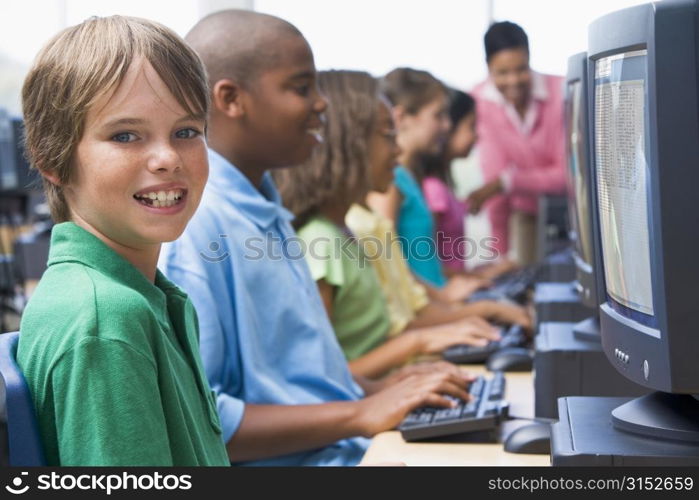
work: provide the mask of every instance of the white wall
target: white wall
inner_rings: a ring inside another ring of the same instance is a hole
[[[451,85],[463,87],[471,86],[484,76],[484,54],[482,46],[482,35],[488,24],[487,0],[458,1],[454,0],[409,1],[401,0],[364,0],[342,1],[312,0],[255,0],[255,9],[287,19],[299,28],[312,45],[318,69],[362,69],[378,76],[398,66],[409,66],[428,70]]]
[[[491,12],[494,20],[510,20],[523,26],[530,38],[533,68],[555,74],[565,74],[567,57],[586,48],[587,27],[592,20],[606,13],[635,4],[646,3],[641,0],[486,0],[441,0],[417,1],[395,0],[362,0],[344,1],[322,0],[255,0],[255,9],[285,18],[297,26],[311,43],[318,68],[362,69],[379,76],[397,66],[405,65],[428,70],[451,85],[467,89],[486,76],[483,45],[483,36],[489,24]]]
[[[0,107],[7,107],[14,113],[20,113],[20,94],[22,81],[36,54],[49,39],[62,28],[76,24],[91,16],[105,16],[117,14],[150,18],[168,26],[183,36],[202,17],[211,12],[227,8],[252,8],[255,0],[120,0],[116,2],[100,0],[21,0],[19,1],[3,1],[0,17]]]
[[[307,37],[313,48],[318,68],[362,69],[378,76],[397,66],[405,65],[428,70],[451,85],[467,89],[486,76],[482,39],[491,13],[496,20],[508,19],[520,23],[529,34],[532,51],[532,66],[541,71],[564,74],[567,56],[585,49],[587,24],[593,19],[607,12],[642,2],[638,0],[458,0],[409,1],[405,0],[122,0],[115,2],[100,0],[22,0],[3,2],[0,18],[0,105],[18,113],[21,82],[34,56],[45,42],[62,27],[77,23],[92,15],[126,14],[154,19],[184,35],[202,15],[227,7],[250,7],[285,18],[295,24]]]
[[[531,63],[533,68],[543,72],[555,74],[565,74],[567,57],[587,49],[587,28],[593,20],[607,13],[646,2],[642,0],[585,0],[581,1],[557,0],[494,0],[493,16],[496,21],[509,20],[520,24],[526,31],[530,40]]]

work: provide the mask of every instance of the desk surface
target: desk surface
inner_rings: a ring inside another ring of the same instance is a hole
[[[502,441],[513,429],[531,422],[524,420],[514,420],[507,422],[502,426],[498,443],[405,442],[398,431],[383,432],[375,436],[362,461],[365,464],[375,464],[387,462],[402,462],[407,465],[452,466],[550,466],[550,455],[513,454],[504,451]],[[532,373],[512,373],[506,373],[506,396],[510,404],[510,414],[516,416],[533,417],[533,380]],[[476,366],[469,369],[475,373],[485,373],[484,367]]]

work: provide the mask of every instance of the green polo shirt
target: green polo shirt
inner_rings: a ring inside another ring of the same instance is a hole
[[[48,465],[108,465],[113,466],[146,465],[152,466],[229,465],[214,398],[203,372],[198,349],[198,327],[196,313],[188,297],[158,271],[154,284],[128,262],[94,236],[72,222],[54,225],[47,268],[22,317],[17,357],[32,393]]]
[[[298,231],[298,236],[304,241],[306,248],[305,256],[310,268],[311,274],[316,281],[323,279],[336,288],[332,306],[331,321],[339,342],[348,360],[352,360],[366,354],[386,341],[390,330],[390,321],[387,304],[371,261],[367,259],[357,242],[343,233],[335,224],[323,217],[314,217]]]

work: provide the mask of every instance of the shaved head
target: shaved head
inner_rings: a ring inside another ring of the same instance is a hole
[[[200,56],[207,70],[211,88],[220,80],[228,77],[247,89],[265,71],[273,68],[279,63],[284,47],[281,42],[288,37],[303,37],[299,30],[288,22],[273,16],[245,10],[232,9],[213,13],[200,20],[184,38]]]

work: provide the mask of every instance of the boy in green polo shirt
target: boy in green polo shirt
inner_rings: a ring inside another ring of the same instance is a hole
[[[48,267],[23,315],[17,356],[32,393],[48,465],[178,465],[228,465],[214,399],[202,370],[198,347],[197,317],[189,298],[155,269],[161,244],[178,238],[198,205],[209,170],[204,135],[208,105],[207,79],[198,57],[172,30],[143,19],[117,17],[93,18],[59,33],[40,53],[24,84],[23,93],[27,151],[32,165],[40,171],[54,221]]]

